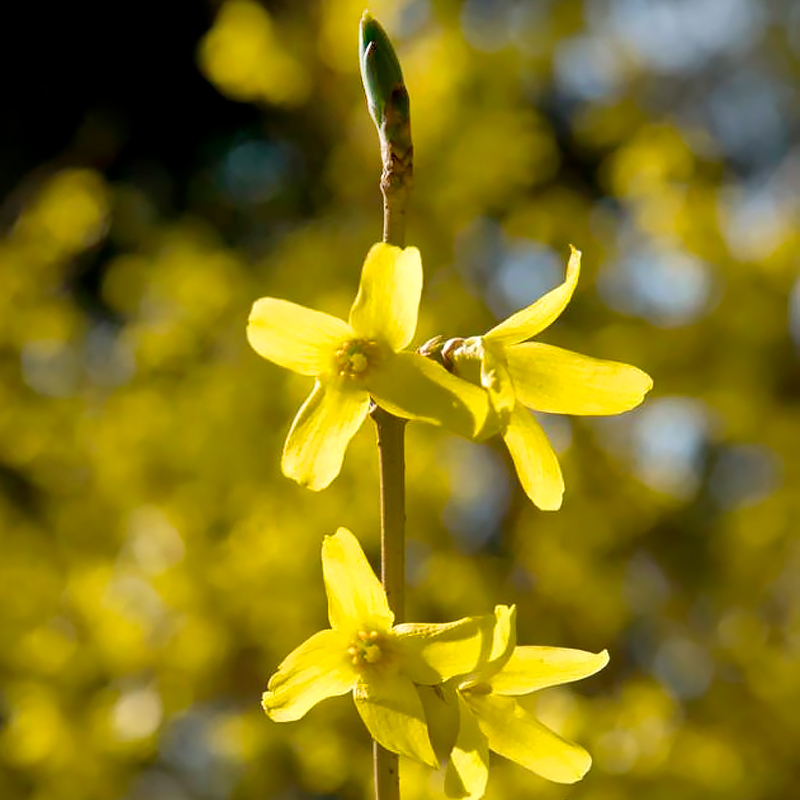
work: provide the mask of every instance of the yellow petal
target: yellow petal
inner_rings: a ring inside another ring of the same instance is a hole
[[[512,698],[467,693],[465,699],[472,712],[477,716],[479,727],[487,739],[490,749],[549,780],[560,783],[574,783],[583,777],[591,765],[591,757],[582,747],[564,740],[540,722]]]
[[[415,332],[423,279],[422,265],[419,250],[413,247],[403,249],[380,242],[371,248],[363,265],[359,290],[350,313],[350,324],[360,337],[385,341],[395,351],[401,350],[409,344]]]
[[[608,652],[593,653],[575,649],[551,647],[524,646],[517,647],[501,671],[492,677],[491,684],[493,693],[503,695],[522,695],[544,688],[571,682],[593,675],[605,666],[609,660]]]
[[[447,797],[469,800],[477,800],[483,796],[487,784],[489,768],[489,749],[486,737],[480,729],[476,719],[464,701],[459,696],[459,727],[457,739],[450,756],[445,775],[444,789]]]
[[[528,407],[547,412],[580,415],[604,415],[621,413],[638,406],[652,386],[652,379],[638,368],[623,363],[596,359],[556,347],[539,343],[524,343],[506,349],[505,354],[518,399]]]
[[[445,683],[432,686],[420,685],[415,686],[422,703],[428,727],[429,737],[438,761],[442,763],[448,758],[457,738],[459,726],[459,699],[453,680]]]
[[[270,680],[267,691],[263,694],[262,705],[267,714],[275,721],[293,721],[299,719],[312,707],[325,698],[344,694],[354,687],[357,676],[347,652],[348,640],[337,631],[325,630],[313,635],[286,657]]]
[[[339,473],[347,446],[367,415],[370,403],[368,393],[357,390],[343,390],[339,384],[317,381],[313,390],[297,414],[287,437],[282,456],[282,470],[286,476],[315,491],[326,488]]]
[[[515,649],[516,641],[516,606],[496,605],[494,611],[495,623],[493,627],[491,647],[486,659],[486,666],[477,672],[477,680],[487,679],[499,671],[506,663]]]
[[[273,298],[262,298],[254,303],[247,326],[247,339],[259,355],[279,365],[304,375],[315,376],[325,374],[332,369],[336,350],[342,342],[352,338],[354,334],[349,325],[336,317],[284,300]]]
[[[564,488],[563,479],[557,458],[542,428],[534,416],[518,403],[512,413],[510,421],[502,435],[514,462],[521,485],[528,496],[537,507],[544,510],[557,510],[561,505]]]
[[[438,763],[429,738],[422,703],[411,680],[399,673],[384,673],[374,670],[359,681],[353,692],[357,710],[373,738],[386,749],[415,759],[436,768]]]
[[[328,600],[328,615],[332,628],[349,634],[368,629],[389,630],[395,617],[388,605],[385,591],[366,558],[356,537],[347,529],[339,528],[335,534],[324,538],[322,549],[323,574]]]
[[[505,361],[505,349],[495,343],[486,342],[481,359],[481,382],[484,388],[488,391],[492,405],[499,415],[502,421],[506,422],[516,403],[515,388]]]
[[[529,339],[548,327],[562,312],[569,302],[577,284],[580,270],[580,251],[570,246],[571,253],[567,267],[566,277],[563,283],[526,308],[521,310],[497,325],[484,335],[483,339],[507,346]]]
[[[403,352],[386,357],[377,369],[371,371],[366,381],[368,390],[378,405],[397,416],[437,424],[471,439],[486,423],[490,412],[489,401],[485,391],[456,377],[434,362],[416,353]]]
[[[454,622],[438,624],[405,623],[396,626],[394,630],[403,658],[404,670],[416,683],[431,685],[442,682],[454,676],[467,674],[477,669],[490,653],[495,622],[495,615],[483,615],[464,618]]]

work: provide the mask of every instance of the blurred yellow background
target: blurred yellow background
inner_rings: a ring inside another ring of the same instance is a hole
[[[37,30],[26,57],[5,50],[10,83],[0,141],[0,348],[0,796],[5,800],[245,800],[370,797],[370,742],[349,698],[327,701],[298,723],[272,724],[259,709],[260,692],[282,656],[326,623],[319,554],[322,536],[345,524],[375,560],[378,531],[376,452],[371,424],[357,434],[337,481],[323,494],[308,493],[279,474],[282,440],[310,382],[259,359],[243,338],[251,301],[272,294],[343,316],[353,298],[363,257],[381,232],[378,144],[360,86],[356,42],[362,2],[227,0],[194,6],[174,21],[157,3],[124,4],[101,20],[85,9],[59,11],[45,23],[14,8],[8,31]],[[522,496],[502,446],[473,444],[416,424],[408,427],[408,618],[437,622],[517,603],[519,642],[611,651],[610,667],[576,687],[545,691],[535,701],[542,720],[590,749],[596,764],[576,787],[555,786],[495,757],[486,798],[789,800],[797,796],[800,713],[800,288],[797,255],[800,226],[800,12],[793,0],[378,0],[369,7],[395,41],[411,96],[417,174],[406,238],[422,250],[426,284],[416,345],[433,336],[476,335],[561,281],[570,242],[584,251],[584,269],[575,299],[542,339],[591,355],[637,364],[654,376],[655,390],[640,410],[612,419],[541,417],[561,457],[567,488],[561,512],[540,513]],[[404,799],[440,796],[440,776],[404,764]]]

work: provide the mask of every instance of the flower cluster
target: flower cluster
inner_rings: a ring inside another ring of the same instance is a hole
[[[277,721],[297,720],[321,700],[352,691],[358,712],[373,738],[387,749],[435,767],[446,762],[445,791],[450,798],[480,798],[485,791],[491,750],[552,781],[570,784],[582,778],[592,762],[586,750],[557,736],[514,698],[592,675],[607,664],[609,655],[562,648],[516,646],[515,607],[497,606],[493,613],[442,624],[395,623],[384,591],[354,535],[343,527],[323,541],[322,560],[330,628],[316,633],[287,656],[269,682],[261,703],[268,716]]]
[[[407,350],[415,334],[422,284],[420,251],[376,243],[366,257],[357,294],[347,321],[277,298],[262,298],[254,304],[246,333],[253,348],[266,359],[315,379],[315,386],[293,422],[283,450],[282,472],[313,490],[325,489],[338,474],[349,442],[374,404],[401,418],[437,424],[476,441],[499,433],[508,448],[525,492],[539,509],[559,509],[564,487],[558,460],[531,410],[568,414],[615,414],[638,406],[653,383],[647,374],[630,365],[599,360],[531,340],[560,316],[576,288],[581,254],[572,248],[564,283],[480,336],[428,342],[417,352]],[[609,654],[560,648],[516,646],[515,607],[497,606],[492,613],[443,624],[396,624],[384,591],[353,535],[343,528],[323,541],[322,558],[330,628],[315,634],[289,654],[271,678],[261,704],[274,721],[297,720],[322,699],[352,692],[357,709],[372,737],[386,749],[435,767],[445,763],[445,790],[448,797],[478,799],[485,791],[491,750],[554,782],[570,783],[581,779],[591,764],[589,753],[546,728],[517,698],[540,689],[587,677],[605,666]]]
[[[282,468],[285,475],[314,490],[324,489],[338,475],[348,443],[367,416],[371,402],[400,417],[440,425],[463,436],[477,440],[499,433],[507,445],[525,493],[540,509],[553,510],[560,508],[564,486],[558,460],[536,418],[527,410],[578,415],[617,414],[638,406],[653,384],[649,376],[634,366],[592,358],[531,340],[552,323],[565,309],[576,287],[580,269],[580,252],[572,248],[565,281],[527,308],[522,309],[481,336],[450,340],[441,348],[440,362],[407,349],[415,333],[422,286],[422,266],[418,249],[376,244],[370,249],[363,266],[360,285],[347,322],[281,299],[263,298],[254,303],[247,330],[249,342],[262,357],[316,380],[315,386],[293,422],[283,451]]]

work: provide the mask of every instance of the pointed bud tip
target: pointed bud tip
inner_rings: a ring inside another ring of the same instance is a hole
[[[388,36],[380,24],[369,12],[365,11],[362,16],[359,27],[359,58],[363,83],[370,112],[379,130],[386,111],[386,106],[391,102],[398,85],[403,86],[403,78],[399,60]]]

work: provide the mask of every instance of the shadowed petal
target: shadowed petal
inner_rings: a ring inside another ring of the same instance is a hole
[[[470,439],[486,424],[490,411],[488,398],[485,391],[451,374],[434,362],[416,353],[403,352],[386,357],[379,369],[372,371],[367,380],[367,387],[377,404],[389,412],[401,417],[440,425]]]
[[[371,247],[363,265],[359,290],[350,313],[350,324],[360,337],[385,341],[397,352],[409,344],[415,332],[423,279],[422,265],[419,250],[414,247],[402,249],[382,242]]]
[[[438,764],[429,737],[422,704],[413,683],[407,678],[398,673],[385,674],[373,669],[368,678],[361,678],[353,692],[357,709],[372,737],[386,749],[413,758],[436,768]]]
[[[317,382],[313,390],[297,414],[287,437],[282,456],[282,470],[285,475],[315,491],[326,488],[339,473],[347,446],[367,415],[369,408],[369,397],[366,392],[357,390],[343,391],[338,384]]]
[[[429,737],[438,761],[442,763],[447,759],[456,741],[459,725],[459,698],[453,681],[431,686],[421,685],[415,686],[423,706],[428,728]]]
[[[366,558],[356,537],[347,529],[339,528],[335,535],[324,537],[322,549],[323,574],[328,600],[328,615],[332,628],[349,633],[368,627],[370,623],[378,628],[385,630],[392,626],[394,616],[388,605],[385,591]]]
[[[354,687],[357,676],[347,652],[348,641],[341,633],[331,630],[324,630],[315,634],[288,655],[271,678],[262,699],[262,706],[271,719],[281,722],[298,720],[312,707],[325,698],[344,694]]]
[[[596,359],[567,350],[540,343],[526,343],[507,348],[505,355],[518,399],[527,407],[546,412],[580,415],[606,415],[620,413],[638,406],[652,386],[652,379],[640,369],[623,363]]]
[[[520,482],[527,495],[536,506],[544,510],[557,510],[561,505],[564,488],[563,478],[557,458],[542,428],[534,416],[518,403],[511,415],[510,421],[503,433],[503,438],[513,459]]]
[[[304,375],[316,376],[325,374],[331,370],[336,350],[345,341],[353,337],[353,331],[346,322],[330,315],[284,300],[273,298],[262,298],[254,303],[249,319],[247,330],[248,341],[258,354],[274,363]]]
[[[476,719],[463,699],[459,695],[459,726],[457,740],[450,755],[450,759],[446,769],[444,786],[446,795],[451,798],[465,798],[465,800],[478,800],[484,794],[488,778],[489,766],[489,749],[486,737],[480,729]]]
[[[608,652],[604,650],[597,654],[575,649],[551,647],[523,646],[515,649],[510,658],[499,673],[492,677],[491,682],[493,693],[501,695],[520,695],[548,687],[571,682],[593,675],[605,666],[609,660]]]
[[[506,421],[512,412],[516,402],[515,388],[505,361],[505,349],[488,341],[484,346],[481,361],[481,384],[489,393],[492,405],[502,420]]]
[[[504,345],[512,345],[535,336],[557,319],[569,302],[577,284],[580,270],[580,251],[570,246],[571,251],[564,283],[552,290],[530,306],[521,310],[497,325],[484,335],[485,340]]]
[[[540,722],[512,698],[468,693],[465,699],[472,712],[477,716],[480,729],[487,738],[490,749],[551,781],[562,783],[574,783],[583,777],[591,765],[591,757],[581,746],[564,740]]]

